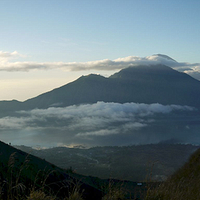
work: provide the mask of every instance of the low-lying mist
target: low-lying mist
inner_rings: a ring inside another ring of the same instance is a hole
[[[2,141],[16,145],[39,146],[43,147],[64,146],[82,145],[90,147],[91,146],[125,145],[142,144],[165,142],[185,143],[200,144],[200,137],[198,133],[200,126],[198,122],[200,116],[198,110],[192,107],[176,105],[162,105],[157,103],[153,104],[131,103],[126,103],[122,104],[118,103],[112,103],[98,102],[94,104],[88,104],[76,106],[60,107],[51,107],[47,109],[36,109],[28,111],[18,111],[13,115],[0,118],[1,141]]]

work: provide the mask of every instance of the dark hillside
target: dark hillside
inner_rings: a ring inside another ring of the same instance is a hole
[[[162,184],[156,189],[151,191],[147,197],[146,200],[158,200],[156,199],[165,200],[179,200],[177,199],[186,200],[195,200],[200,199],[200,190],[199,192],[200,184],[200,149],[198,149],[190,158],[188,162],[175,173],[165,182]]]
[[[36,157],[14,148],[11,146],[0,142],[0,188],[1,186],[0,195],[0,199],[7,199],[11,200],[18,199],[32,199],[37,200],[41,199],[46,200],[54,199],[59,200],[70,195],[77,194],[65,200],[75,199],[74,200],[80,199],[76,192],[80,193],[82,197],[81,200],[93,200],[108,199],[103,195],[115,195],[117,200],[121,196],[123,200],[132,198],[133,199],[137,198],[141,199],[145,196],[147,188],[147,183],[140,183],[128,181],[122,181],[114,179],[101,179],[90,176],[84,176],[74,173],[72,169],[64,170],[54,165]],[[154,187],[159,183],[148,183],[148,185]],[[28,196],[31,192],[32,196]]]
[[[83,194],[84,199],[101,199],[102,192],[89,184],[85,183],[80,180],[84,176],[74,174],[70,171],[63,170],[48,162],[44,160],[26,153],[20,150],[16,149],[9,145],[0,142],[0,187],[2,188],[0,192],[0,198],[7,199],[9,196],[9,199],[13,199],[12,196],[17,196],[18,198],[22,198],[22,195],[28,195],[32,189],[37,191],[41,189],[46,192],[59,197],[63,197],[68,195],[70,191],[69,190],[73,183],[78,183],[80,186],[80,191],[84,191]]]

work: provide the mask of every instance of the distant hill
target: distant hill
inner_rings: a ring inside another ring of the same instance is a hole
[[[91,74],[87,76],[83,76],[72,82],[36,97],[23,102],[13,101],[0,101],[0,109],[1,113],[17,110],[22,110],[38,108],[59,107],[63,107],[71,105],[74,105],[95,103],[99,101],[124,103],[129,102],[144,103],[151,104],[149,103],[171,104],[186,105],[200,107],[200,82],[197,80],[184,73],[176,71],[169,67],[164,65],[153,65],[147,66],[148,65],[128,67],[113,75],[108,78],[99,75]]]

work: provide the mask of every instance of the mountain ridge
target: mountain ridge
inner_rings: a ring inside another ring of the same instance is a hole
[[[175,70],[165,65],[158,64],[156,65],[140,65],[123,69],[107,78],[96,74],[92,74],[80,77],[76,80],[60,87],[25,101],[21,102],[15,100],[11,101],[0,101],[0,111],[4,112],[7,111],[18,110],[43,109],[54,106],[57,107],[64,107],[72,105],[89,104],[95,103],[99,101],[123,103],[129,102],[144,103],[151,104],[149,103],[172,104],[187,105],[196,107],[200,107],[199,98],[200,100],[200,81],[197,80],[184,73]]]
[[[164,65],[155,65],[147,66],[143,66],[133,67],[129,67],[124,69],[108,78],[98,75],[90,75],[81,77],[75,81],[63,86],[48,93],[43,94],[36,98],[36,99],[40,97],[42,101],[46,101],[52,99],[52,95],[53,96],[59,99],[58,103],[63,103],[63,106],[67,106],[76,104],[95,103],[98,101],[124,103],[128,102],[147,103],[175,104],[195,106],[200,106],[198,102],[191,99],[191,96],[198,99],[200,92],[200,82],[186,74],[176,71],[171,68]],[[24,102],[26,104],[29,102],[33,101],[32,99]],[[50,104],[56,103],[57,99],[56,99]],[[165,90],[168,94],[166,97]],[[43,107],[38,105],[38,109],[39,108]]]

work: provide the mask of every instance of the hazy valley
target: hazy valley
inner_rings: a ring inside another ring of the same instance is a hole
[[[54,148],[37,150],[29,147],[21,146],[17,146],[17,148],[36,156],[46,160],[51,163],[64,169],[68,169],[70,168],[77,173],[88,176],[92,176],[104,179],[110,178],[114,179],[125,180],[136,182],[157,181],[164,181],[184,164],[189,158],[191,154],[199,148],[199,146],[186,145],[174,144],[167,144],[161,143],[159,144],[144,145],[134,146],[126,146],[120,147],[114,146],[106,147],[95,147],[88,149],[73,148],[59,147]]]

